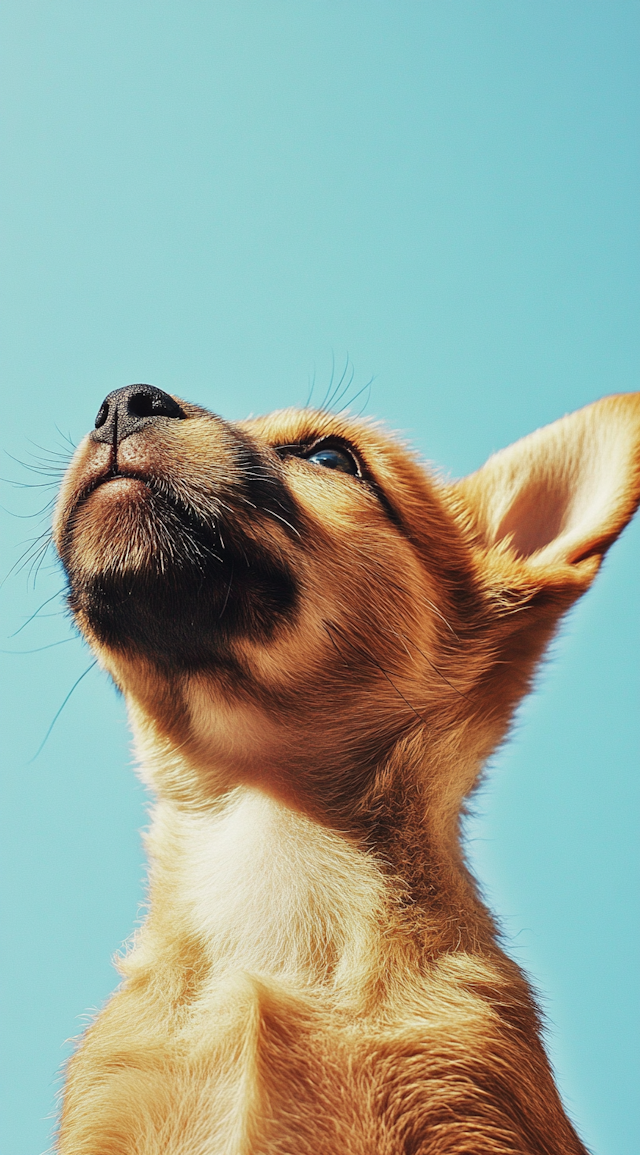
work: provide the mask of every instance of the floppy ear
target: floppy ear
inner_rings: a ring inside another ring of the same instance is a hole
[[[544,586],[548,578],[554,585],[566,583],[578,594],[592,582],[604,554],[636,511],[640,498],[640,393],[611,395],[539,430],[492,456],[482,468],[456,485],[457,490],[472,518],[474,528],[485,547],[500,546],[525,563],[530,577]]]

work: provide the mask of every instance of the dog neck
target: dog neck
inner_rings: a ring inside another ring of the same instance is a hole
[[[349,838],[327,829],[258,790],[241,787],[227,794],[214,811],[196,813],[167,800],[158,803],[150,836],[152,911],[158,906],[172,912],[173,931],[200,940],[215,982],[236,971],[267,975],[299,988],[329,987],[347,999],[364,986],[373,958],[379,958],[380,927],[388,920],[389,887],[378,864]]]
[[[296,989],[331,991],[332,1002],[363,1006],[380,995],[380,976],[423,966],[425,960],[447,951],[493,944],[493,927],[463,866],[454,812],[456,802],[432,795],[422,762],[423,744],[417,739],[400,743],[375,776],[361,809],[374,816],[373,825],[358,827],[357,817],[341,829],[319,820],[254,787],[240,786],[222,793],[208,809],[190,807],[169,796],[158,800],[148,841],[151,864],[151,914],[148,927],[163,955],[181,955],[177,942],[198,942],[199,968],[205,967],[214,985],[238,972],[265,975]],[[445,808],[454,808],[446,821]]]

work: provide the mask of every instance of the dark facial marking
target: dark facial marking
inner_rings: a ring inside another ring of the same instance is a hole
[[[95,573],[74,581],[72,562],[68,567],[70,578],[69,605],[74,612],[83,611],[99,641],[114,650],[139,652],[157,663],[176,669],[196,671],[223,663],[228,641],[238,636],[267,641],[279,626],[292,618],[296,604],[296,585],[288,568],[252,543],[250,557],[236,547],[229,534],[223,548],[210,529],[183,512],[180,517],[162,497],[153,495],[153,515],[162,525],[162,537],[172,539],[171,564],[158,553],[143,571]]]

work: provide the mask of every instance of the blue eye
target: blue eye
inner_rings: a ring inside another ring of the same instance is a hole
[[[335,447],[320,447],[312,453],[305,459],[312,463],[319,465],[325,468],[353,475],[358,475],[358,466],[352,454],[346,449]]]

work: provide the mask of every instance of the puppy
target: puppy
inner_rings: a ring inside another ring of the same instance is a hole
[[[57,1146],[65,1155],[586,1155],[564,1112],[542,1047],[536,1005],[523,974],[498,946],[496,927],[465,864],[460,838],[460,810],[508,725],[562,616],[594,579],[604,554],[631,517],[640,499],[640,394],[610,396],[519,441],[462,482],[447,485],[429,475],[408,450],[367,423],[321,411],[287,410],[235,425],[145,384],[111,392],[71,464],[56,507],[55,540],[68,577],[69,603],[79,628],[127,700],[141,774],[156,798],[149,835],[149,913],[120,967],[124,982],[84,1036],[69,1068]]]

